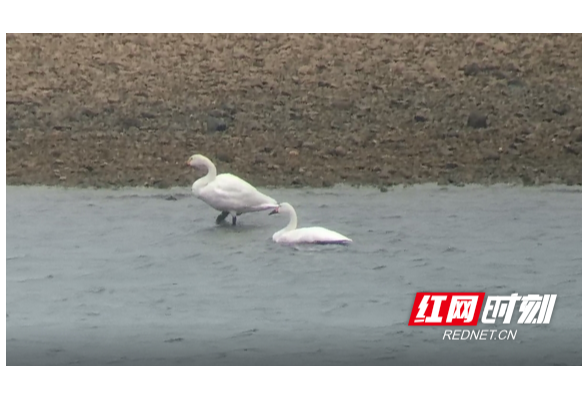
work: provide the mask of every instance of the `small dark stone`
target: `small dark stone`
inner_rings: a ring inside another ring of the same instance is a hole
[[[567,104],[563,104],[559,106],[552,109],[553,113],[557,114],[558,115],[564,115],[569,111],[569,107]]]
[[[443,139],[451,138],[455,138],[460,137],[460,133],[457,131],[450,131],[448,132],[442,133],[438,133],[437,132],[436,137]]]
[[[453,162],[450,162],[446,164],[446,169],[454,169],[458,167],[458,164]]]
[[[225,131],[227,128],[227,124],[224,120],[210,116],[207,119],[207,129],[209,133],[213,133],[219,131]]]
[[[379,188],[380,192],[384,193],[388,192],[388,189],[386,187],[382,186]]]
[[[133,127],[139,128],[141,126],[141,122],[138,119],[134,118],[122,118],[120,121],[121,125],[126,129]]]
[[[171,195],[170,195],[166,197],[165,200],[171,201],[175,201],[178,199],[175,196]]]
[[[453,153],[453,152],[450,148],[446,146],[443,146],[438,149],[439,154],[443,156],[444,157],[448,157],[452,155]]]
[[[497,152],[490,150],[488,150],[483,153],[483,159],[487,161],[496,161],[500,159],[500,154]]]
[[[414,116],[414,120],[417,122],[424,122],[428,119],[424,116],[419,114]]]
[[[521,178],[524,187],[525,186],[532,186],[534,182],[528,174],[529,173],[523,173],[520,178]]]
[[[295,120],[300,120],[302,118],[301,114],[295,111],[291,110],[290,109],[289,114],[290,119]]]
[[[487,126],[487,116],[477,111],[473,111],[469,116],[467,121],[467,125],[471,127],[476,129],[481,128],[486,128]]]
[[[508,76],[504,73],[498,70],[495,71],[494,70],[492,74],[495,78],[500,79],[506,79],[507,77]]]
[[[93,110],[86,108],[84,108],[81,113],[84,116],[92,118],[97,116],[99,113]]]
[[[408,102],[403,100],[399,100],[393,99],[390,102],[390,106],[396,108],[408,108],[409,106]]]
[[[516,78],[509,80],[507,83],[508,86],[517,87],[521,87],[525,85],[523,81],[522,80],[518,78]]]
[[[237,112],[238,111],[235,105],[233,104],[228,104],[226,103],[222,105],[222,109],[229,113],[229,115],[235,115]]]
[[[156,118],[156,115],[148,112],[143,112],[139,115],[143,118],[150,119]]]
[[[231,154],[224,152],[221,152],[217,153],[216,157],[219,161],[227,163],[231,163],[233,160],[233,158]]]
[[[465,77],[466,76],[473,76],[479,73],[480,72],[480,68],[477,63],[472,63],[467,65],[463,68]]]
[[[580,153],[578,149],[569,145],[563,145],[564,149],[569,153],[576,155],[578,155]]]

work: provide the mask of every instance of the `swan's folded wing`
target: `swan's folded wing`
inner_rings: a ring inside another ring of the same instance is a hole
[[[210,184],[206,187],[204,195],[209,198],[214,198],[216,203],[221,204],[224,209],[244,212],[251,211],[258,211],[272,208],[278,205],[274,199],[260,192],[247,182],[231,174],[221,174]]]
[[[314,243],[318,244],[331,243],[347,243],[352,242],[352,240],[334,231],[320,227],[311,227],[307,228],[301,228],[287,233],[285,241],[289,241],[297,243]]]

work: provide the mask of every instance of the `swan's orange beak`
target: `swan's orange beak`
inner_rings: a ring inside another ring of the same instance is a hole
[[[279,208],[276,208],[270,212],[269,215],[271,215],[279,213]]]
[[[190,160],[188,160],[187,162],[186,160],[186,165],[188,166],[192,166],[190,164]]]

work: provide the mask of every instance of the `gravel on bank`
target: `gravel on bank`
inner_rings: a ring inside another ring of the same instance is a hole
[[[220,172],[232,172],[256,185],[297,186],[329,186],[336,183],[387,185],[432,182],[447,184],[510,182],[535,185],[554,183],[581,185],[582,132],[581,97],[581,34],[488,35],[378,35],[253,35],[175,35],[7,34],[7,64],[7,183],[73,186],[182,186],[191,184],[198,175],[184,164],[189,156],[198,152],[211,158]]]

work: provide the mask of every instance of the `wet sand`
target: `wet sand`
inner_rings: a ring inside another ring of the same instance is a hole
[[[183,163],[194,152],[210,156],[221,172],[234,172],[258,186],[330,186],[336,183],[382,185],[434,182],[448,184],[513,182],[528,185],[556,184],[581,185],[581,35],[164,35],[7,35],[7,183],[102,187],[117,186],[185,187],[196,177]]]

